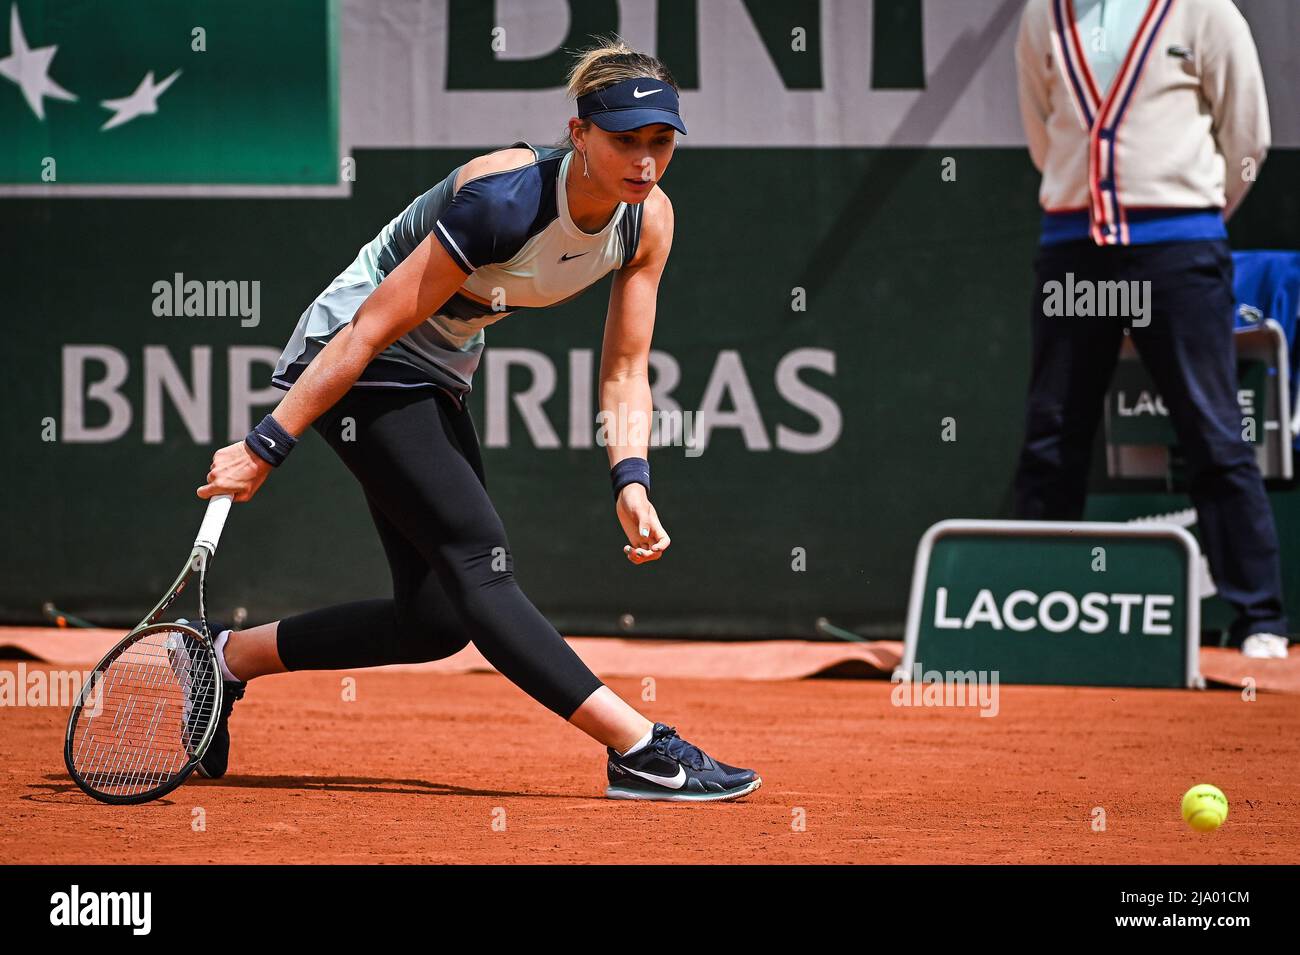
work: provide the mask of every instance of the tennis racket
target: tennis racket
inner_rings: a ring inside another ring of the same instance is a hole
[[[211,498],[190,556],[169,591],[135,628],[105,655],[88,678],[71,711],[64,746],[64,762],[76,785],[93,798],[111,804],[134,804],[159,798],[183,783],[194,770],[213,738],[222,701],[222,680],[206,617],[205,579],[233,499],[230,494]],[[157,621],[196,574],[198,578],[199,628],[179,623]]]

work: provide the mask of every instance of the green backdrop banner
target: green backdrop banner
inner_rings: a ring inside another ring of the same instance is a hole
[[[592,399],[608,280],[554,312],[493,326],[473,398],[491,492],[504,518],[525,591],[567,632],[616,632],[627,613],[635,633],[812,635],[819,615],[866,633],[900,634],[914,550],[923,530],[942,517],[1000,517],[1020,436],[1028,351],[1029,268],[1036,242],[1035,173],[1020,150],[692,150],[680,152],[664,180],[676,210],[676,241],[659,294],[654,374],[659,406],[697,412],[703,452],[672,446],[653,451],[656,504],[675,543],[663,562],[637,568],[626,563],[610,501],[604,450],[595,444]],[[2,355],[4,573],[0,577],[0,616],[34,621],[45,599],[90,619],[130,623],[159,591],[202,514],[194,495],[213,449],[241,436],[276,398],[268,371],[303,308],[396,210],[474,151],[361,151],[351,199],[0,199],[8,337]],[[255,621],[337,600],[384,594],[389,581],[360,493],[343,467],[313,435],[250,505],[234,509],[213,583],[219,612],[243,605]],[[1299,245],[1295,152],[1275,153],[1233,228],[1237,247]],[[1276,493],[1289,592],[1300,594],[1293,499]],[[205,316],[183,314],[187,283],[202,283]],[[1185,498],[1148,499],[1145,514],[1185,507]],[[209,309],[207,291],[220,283],[222,309]],[[940,178],[948,156],[956,159],[956,181]]]
[[[914,550],[923,530],[944,517],[1003,517],[1022,428],[1038,180],[1025,152],[1015,96],[1013,41],[1023,0],[833,0],[619,3],[614,0],[374,5],[315,0],[11,1],[0,6],[0,238],[6,339],[0,352],[1,620],[36,621],[45,600],[92,620],[131,624],[158,594],[203,511],[194,495],[214,449],[239,438],[278,398],[268,373],[303,309],[398,211],[467,158],[520,137],[539,144],[559,136],[572,109],[562,87],[573,49],[610,30],[665,58],[678,78],[689,128],[662,182],[676,212],[675,246],[660,288],[652,372],[656,406],[681,423],[691,446],[671,441],[653,451],[655,501],[674,544],[660,563],[628,565],[610,500],[605,452],[595,440],[595,381],[609,279],[557,309],[493,326],[472,399],[489,479],[526,593],[565,631],[812,636],[819,616],[868,635],[901,633]],[[251,620],[388,592],[387,572],[358,488],[314,434],[252,502],[233,511],[213,584],[219,614],[244,606]],[[1300,248],[1300,126],[1289,62],[1292,14],[1270,0],[1240,0],[1259,47],[1272,102],[1274,149],[1231,229],[1236,248]],[[1288,590],[1300,596],[1299,512],[1289,492],[1276,492]],[[1092,516],[1133,516],[1179,510],[1185,497],[1096,498]]]

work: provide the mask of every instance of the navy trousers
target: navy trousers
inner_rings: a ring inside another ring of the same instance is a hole
[[[1189,492],[1198,514],[1199,537],[1220,595],[1238,611],[1231,635],[1234,643],[1255,632],[1286,634],[1278,543],[1273,517],[1251,445],[1243,440],[1232,329],[1234,308],[1232,261],[1227,241],[1173,242],[1147,245],[1099,247],[1087,240],[1040,248],[1034,263],[1037,282],[1032,313],[1032,366],[1024,441],[1014,485],[1014,512],[1020,520],[1078,520],[1083,516],[1091,449],[1128,318],[1045,316],[1048,282],[1083,281],[1150,281],[1148,325],[1130,329],[1134,344],[1164,400],[1188,468]]]

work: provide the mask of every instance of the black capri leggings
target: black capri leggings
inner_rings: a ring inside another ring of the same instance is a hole
[[[354,388],[313,425],[361,483],[391,570],[394,596],[337,605],[285,618],[278,627],[278,653],[288,670],[344,669],[430,661],[450,656],[472,641],[490,663],[533,698],[566,719],[602,684],[517,586],[505,529],[487,493],[478,441],[470,414],[439,388],[379,389]]]

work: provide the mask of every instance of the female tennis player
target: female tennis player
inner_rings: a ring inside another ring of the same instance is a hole
[[[658,286],[673,239],[673,207],[658,184],[672,159],[677,132],[685,133],[673,77],[662,63],[614,38],[581,54],[567,78],[577,109],[563,146],[534,147],[522,141],[477,157],[458,167],[394,218],[304,312],[275,370],[272,380],[288,393],[244,441],[217,451],[199,497],[230,493],[248,501],[309,426],[317,429],[360,483],[390,566],[394,596],[333,606],[241,631],[221,629],[215,641],[227,701],[200,773],[219,778],[228,764],[230,708],[255,676],[288,671],[354,668],[442,659],[473,643],[502,674],[543,705],[607,747],[609,798],[710,801],[740,798],[761,786],[756,772],[720,763],[678,736],[673,727],[651,722],[602,684],[518,588],[503,524],[487,494],[478,441],[465,401],[484,345],[484,328],[514,311],[541,309],[567,301],[614,271],[602,352],[599,395],[601,410],[648,422],[651,410],[648,366]],[[608,445],[616,515],[628,540],[623,552],[635,565],[662,558],[671,541],[650,501],[646,442]]]

